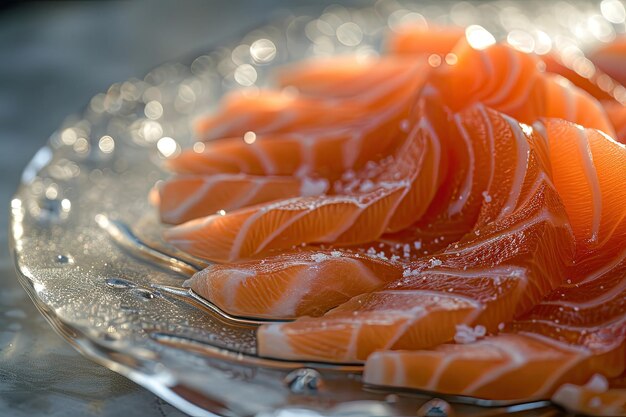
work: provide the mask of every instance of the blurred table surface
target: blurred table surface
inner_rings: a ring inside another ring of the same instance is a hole
[[[83,107],[93,95],[106,90],[110,84],[133,77],[141,77],[160,63],[197,55],[270,19],[276,9],[295,5],[288,0],[255,1],[228,0],[222,1],[149,2],[135,1],[32,2],[18,3],[0,10],[0,319],[0,416],[183,416],[180,412],[154,395],[119,375],[84,358],[55,333],[35,308],[18,282],[7,244],[9,202],[18,185],[22,169],[36,151],[67,116]],[[300,1],[296,5],[319,15],[331,1]]]

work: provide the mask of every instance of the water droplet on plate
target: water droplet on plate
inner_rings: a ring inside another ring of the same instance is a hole
[[[449,403],[440,399],[436,398],[427,402],[420,407],[417,412],[417,417],[454,417],[454,411]]]
[[[137,288],[133,290],[134,294],[140,298],[147,300],[153,299],[156,297],[154,293],[153,292],[146,289],[138,288]]]
[[[120,278],[114,277],[110,278],[107,278],[105,281],[106,285],[113,288],[120,289],[125,289],[132,288],[136,287],[136,284],[128,280]]]
[[[291,372],[284,378],[284,382],[290,389],[294,393],[298,394],[313,393],[319,391],[323,385],[323,381],[319,372],[310,368],[301,368]]]
[[[60,254],[56,256],[55,261],[60,264],[73,264],[74,262],[73,258],[69,255],[66,255]]]

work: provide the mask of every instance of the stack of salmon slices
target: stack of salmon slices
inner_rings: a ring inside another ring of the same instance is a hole
[[[364,383],[497,400],[525,401],[548,398],[586,414],[626,413],[626,393],[623,382],[626,365],[626,145],[626,112],[622,101],[626,71],[625,41],[598,50],[591,58],[599,65],[588,78],[569,68],[557,54],[541,56],[523,52],[483,35],[476,43],[476,28],[404,27],[391,35],[384,56],[365,59],[348,56],[310,60],[280,70],[276,90],[234,92],[225,97],[219,111],[197,123],[197,132],[203,143],[166,162],[175,175],[159,186],[159,206],[162,222],[175,225],[165,230],[165,239],[179,249],[213,263],[186,282],[193,290],[231,315],[276,320],[258,328],[258,353],[265,357],[316,362],[364,363]]]

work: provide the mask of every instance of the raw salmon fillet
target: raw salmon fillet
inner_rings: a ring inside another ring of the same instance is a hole
[[[219,262],[232,262],[257,256],[274,249],[287,249],[303,243],[334,243],[346,245],[363,243],[375,240],[384,233],[401,230],[417,220],[427,208],[440,183],[440,165],[441,152],[439,138],[426,118],[420,118],[395,156],[373,168],[366,168],[353,180],[340,184],[341,192],[330,196],[312,197],[301,197],[276,201],[268,205],[257,205],[220,215],[214,215],[194,220],[165,231],[165,238],[177,247],[196,256]]]
[[[160,184],[152,195],[163,222],[176,225],[164,231],[165,240],[189,254],[216,263],[195,274],[184,284],[230,315],[280,321],[259,326],[257,341],[260,356],[291,360],[365,364],[364,381],[369,384],[499,400],[551,399],[571,411],[604,415],[623,413],[626,366],[626,149],[626,99],[623,37],[574,62],[568,55],[525,53],[486,34],[488,42],[477,45],[471,31],[482,30],[422,24],[400,24],[386,41],[386,55],[372,58],[345,56],[303,61],[278,70],[274,88],[229,93],[214,113],[197,121],[198,142],[165,164],[175,175]]]
[[[574,266],[569,269],[566,281],[527,312],[506,326],[505,332],[467,345],[441,345],[430,350],[376,353],[370,356],[366,365],[365,380],[371,383],[383,385],[408,386],[425,390],[495,399],[549,398],[560,385],[567,382],[583,383],[596,373],[611,377],[619,376],[626,367],[626,250],[615,239],[623,241],[626,213],[619,203],[624,197],[625,165],[626,149],[600,132],[560,120],[546,120],[536,129],[543,132],[544,148],[542,153],[550,162],[551,177],[567,212],[578,245]],[[529,375],[524,384],[516,383],[524,375]]]
[[[313,250],[302,252],[291,252],[264,259],[234,264],[213,265],[194,275],[186,284],[219,307],[231,314],[241,316],[287,320],[302,316],[318,316],[356,295],[370,292],[402,276],[402,266],[379,258],[362,254],[336,250]]]
[[[372,384],[411,387],[423,390],[501,400],[523,400],[549,398],[564,383],[583,383],[596,373],[611,377],[618,377],[625,370],[626,348],[626,284],[623,278],[626,268],[626,263],[623,259],[620,264],[579,285],[566,285],[558,289],[525,315],[508,325],[505,332],[466,344],[444,344],[429,350],[414,351],[378,352],[371,355],[366,364],[364,380]]]
[[[590,94],[598,100],[614,100],[615,98],[612,92],[613,88],[617,83],[588,60],[584,61],[586,71],[580,73],[571,68],[573,65],[571,58],[567,59],[569,66],[564,62],[563,57],[556,53],[551,53],[541,58],[545,66],[545,71],[563,76],[575,85]]]
[[[391,109],[404,106],[406,100],[414,96],[415,89],[419,87],[430,67],[418,61],[412,61],[403,66],[396,66],[396,72],[393,77],[387,77],[377,88],[345,97],[302,95],[285,90],[278,91],[266,90],[256,93],[248,93],[234,92],[225,98],[219,111],[211,117],[200,120],[197,126],[198,134],[206,140],[224,137],[242,136],[246,131],[252,131],[257,134],[280,133],[321,129],[362,121],[365,116],[381,116],[381,109],[386,108]],[[371,76],[367,71],[360,75],[365,83]]]
[[[609,119],[611,122],[616,133],[615,139],[622,143],[626,143],[626,106],[618,102],[614,101],[603,101],[603,106]]]
[[[482,203],[475,230],[439,254],[407,266],[401,279],[386,285],[378,291],[358,296],[318,318],[302,318],[291,323],[261,326],[258,333],[258,348],[261,355],[284,358],[345,362],[360,362],[377,349],[412,349],[432,346],[452,339],[457,324],[481,325],[495,331],[498,325],[528,310],[546,294],[561,284],[569,261],[574,257],[573,238],[562,204],[532,147],[531,131],[507,117],[479,106],[460,114],[464,129],[472,142],[491,144],[491,166],[487,165],[480,174],[493,180],[484,193],[490,197]]]
[[[328,188],[328,182],[324,180],[301,179],[285,176],[254,176],[243,174],[217,174],[215,175],[179,175],[168,180],[158,187],[160,206],[161,221],[165,223],[177,224],[216,213],[221,210],[228,211],[238,208],[280,199],[302,196],[317,195],[323,194]]]
[[[425,72],[429,69],[412,58],[398,57],[389,57],[381,58],[369,57],[363,58],[350,55],[323,59],[317,58],[290,65],[279,70],[277,76],[279,87],[295,89],[302,96],[342,99],[355,98],[364,103],[372,102],[389,94],[390,90],[415,77],[415,72]],[[343,105],[351,101],[339,101],[337,105]]]
[[[558,118],[574,122],[585,127],[598,129],[615,138],[615,131],[613,125],[610,120],[600,102],[593,98],[590,94],[575,86],[566,78],[556,75],[547,75],[542,80],[542,87],[544,96],[543,105],[540,116],[546,118]]]

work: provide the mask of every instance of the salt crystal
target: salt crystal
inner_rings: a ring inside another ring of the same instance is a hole
[[[454,341],[459,344],[463,344],[472,343],[482,338],[486,335],[486,329],[483,325],[478,325],[473,328],[464,324],[456,325],[456,333],[454,337]]]
[[[392,255],[390,259],[392,260],[390,261],[395,261],[393,262],[400,260],[398,259],[402,259],[400,257],[396,255]]]
[[[351,170],[347,170],[349,171],[345,171],[342,176],[342,179],[347,181],[355,178],[355,172]]]
[[[340,257],[342,256],[342,252],[338,251],[332,251],[331,254],[332,257]]]
[[[492,201],[492,197],[489,195],[487,191],[483,191],[482,194],[483,197],[485,202],[488,203],[490,203]]]
[[[590,380],[586,383],[585,387],[592,391],[600,393],[605,392],[609,389],[609,384],[607,380],[603,375],[599,374],[594,374]]]
[[[407,132],[408,132],[410,127],[410,123],[408,119],[403,119],[400,123],[400,127],[402,131]]]
[[[592,408],[598,408],[602,407],[602,401],[600,397],[593,397],[589,402],[589,406]]]
[[[328,188],[328,181],[325,179],[313,179],[305,177],[301,180],[300,194],[303,196],[315,196],[320,195],[326,192]]]
[[[487,332],[486,327],[482,325],[478,325],[474,327],[474,334],[479,338],[481,338],[485,336]]]
[[[321,253],[316,253],[312,255],[311,254],[311,259],[316,262],[321,262],[326,260],[329,259],[328,255]]]
[[[413,245],[416,250],[417,250],[421,249],[422,245],[422,242],[420,241],[415,241]]]
[[[431,258],[429,261],[429,267],[431,268],[442,265],[442,261],[438,259],[434,258]]]
[[[476,337],[474,335],[473,329],[468,326],[464,324],[456,325],[456,332],[454,337],[454,341],[458,344],[467,344],[472,343],[476,341]]]
[[[370,180],[366,180],[362,182],[359,188],[359,191],[362,192],[367,192],[371,191],[374,187],[374,183]]]

